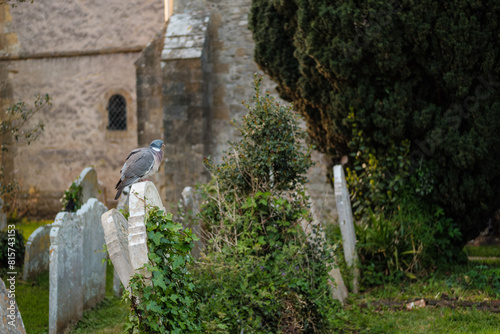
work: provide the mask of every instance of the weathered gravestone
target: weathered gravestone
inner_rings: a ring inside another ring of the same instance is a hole
[[[359,282],[358,284],[360,273],[357,264],[356,240],[354,227],[352,210],[349,193],[342,165],[336,165],[334,168],[334,178],[335,196],[337,207],[338,216],[343,242],[344,255],[347,265],[354,269],[353,286],[353,292],[357,293],[359,289]]]
[[[85,168],[76,182],[82,185],[83,200],[86,201],[76,213],[61,212],[57,215],[50,232],[50,260],[49,323],[49,334],[59,333],[71,322],[79,320],[83,315],[83,310],[92,308],[105,297],[106,267],[105,259],[106,255],[102,250],[104,243],[104,232],[100,223],[100,218],[107,209],[104,204],[96,199],[98,189],[97,176],[93,168]]]
[[[304,220],[301,221],[302,228],[307,236],[310,243],[316,244],[317,247],[322,247],[326,241],[326,237],[318,217],[319,216],[313,201],[311,199],[310,206],[311,217],[313,218],[311,222]],[[326,266],[330,268],[329,275],[329,284],[333,298],[337,299],[343,304],[348,295],[347,289],[335,259],[334,258],[334,263],[327,263]]]
[[[191,229],[194,234],[199,237],[199,240],[194,242],[194,247],[191,252],[192,256],[196,259],[198,259],[204,247],[202,240],[202,227],[200,226],[200,222],[197,216],[199,212],[199,205],[198,207],[199,200],[196,196],[195,192],[193,188],[188,186],[184,188],[181,194],[182,198],[180,202],[181,209],[183,213],[182,222],[185,228]]]
[[[122,194],[119,199],[116,210],[120,212],[129,212],[129,204],[130,186],[128,186],[123,189]],[[120,297],[122,295],[124,287],[120,280],[119,275],[115,267],[113,278],[113,292],[116,297]],[[123,227],[119,227],[128,230],[128,223],[126,219],[122,216],[124,223]],[[116,217],[116,222],[121,218]],[[114,212],[113,215],[117,215]],[[111,215],[109,218],[112,219]],[[109,253],[109,248],[108,251]]]
[[[28,239],[25,253],[23,271],[23,280],[26,281],[31,278],[35,277],[42,272],[49,270],[49,260],[50,238],[50,231],[52,227],[52,223],[48,225],[41,226],[32,233]]]
[[[109,256],[122,283],[125,289],[129,290],[129,279],[136,273],[140,273],[147,277],[151,276],[146,269],[142,268],[148,261],[147,235],[145,222],[149,207],[157,207],[161,210],[165,210],[157,190],[153,183],[148,181],[132,184],[129,197],[129,217],[128,222],[118,210],[112,209],[102,215],[101,220],[105,234],[105,238]]]
[[[41,272],[49,270],[50,231],[52,227],[52,223],[48,225],[42,226],[33,232],[26,243],[26,247],[23,270],[23,281],[35,277]],[[96,170],[91,167],[87,167],[83,169],[75,183],[82,186],[82,203],[86,203],[88,199],[98,197],[98,183]]]
[[[14,287],[7,289],[3,280],[0,278],[0,316],[1,320],[0,325],[0,334],[24,334],[26,333],[24,325],[19,311],[15,299],[15,279],[13,282]],[[8,284],[9,286],[9,280],[7,280]]]

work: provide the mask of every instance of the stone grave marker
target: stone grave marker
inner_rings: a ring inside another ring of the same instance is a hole
[[[97,177],[97,173],[93,167],[87,167],[82,170],[79,177],[75,183],[82,186],[82,203],[86,203],[90,198],[98,198],[98,191],[99,187]]]
[[[354,226],[353,217],[349,193],[346,182],[344,171],[342,165],[336,165],[334,168],[334,178],[335,196],[339,221],[343,242],[344,255],[347,264],[352,267],[354,271],[353,284],[353,292],[357,293],[359,289],[359,282],[358,284],[360,273],[357,265],[356,240]]]
[[[50,233],[50,264],[49,277],[50,281],[49,300],[49,333],[52,334],[60,333],[70,322],[81,319],[83,315],[82,290],[82,284],[81,284],[83,272],[82,263],[82,256],[83,238],[81,238],[81,232],[80,227],[73,214],[68,212],[60,212],[57,215]]]
[[[104,235],[109,255],[115,269],[115,276],[119,278],[125,289],[128,289],[130,277],[132,277],[134,273],[130,259],[128,247],[128,222],[122,214],[117,209],[111,209],[102,215],[101,221],[104,231]]]
[[[313,220],[310,222],[306,220],[301,221],[302,228],[307,236],[310,243],[317,244],[318,247],[323,247],[323,245],[326,241],[326,237],[320,222],[314,201],[310,200],[310,210]],[[348,295],[347,289],[335,259],[333,263],[326,263],[327,268],[330,268],[329,275],[330,277],[329,284],[333,298],[337,299],[343,304]]]
[[[148,181],[133,184],[130,191],[129,204],[129,216],[128,223],[121,213],[114,209],[110,210],[102,215],[101,220],[105,233],[105,238],[110,258],[120,279],[125,289],[129,289],[129,283],[130,277],[136,273],[140,273],[147,277],[151,275],[146,269],[142,268],[148,261],[148,255],[147,238],[145,221],[148,211],[148,206],[159,207],[160,210],[165,210],[157,190],[153,183]]]
[[[66,212],[59,212],[50,230],[49,269],[50,286],[49,297],[49,334],[61,333],[69,323],[80,320],[83,315],[83,311],[93,307],[105,298],[106,270],[106,262],[102,260],[107,256],[103,249],[104,241],[104,232],[100,220],[101,216],[107,209],[104,204],[97,200],[98,190],[97,174],[93,168],[89,167],[83,170],[76,183],[82,185],[82,206],[76,213]]]
[[[47,225],[41,226],[34,231],[30,236],[26,244],[26,248],[24,260],[23,273],[23,280],[26,281],[31,278],[35,277],[42,272],[49,270],[49,260],[50,238],[50,231],[52,227],[52,223]]]
[[[13,290],[15,291],[15,285],[11,289],[8,278],[11,276],[6,277],[8,283],[9,289],[6,288],[4,281],[0,278],[0,320],[1,318],[0,327],[0,333],[5,334],[25,334],[26,332],[22,319],[21,315],[18,309],[17,304],[15,300],[15,292],[10,292]],[[16,279],[17,281],[17,277],[14,277],[14,283]]]
[[[196,197],[195,192],[193,188],[188,186],[184,188],[181,194],[182,198],[181,203],[182,208],[185,215],[183,220],[183,224],[185,228],[190,228],[194,234],[199,237],[200,240],[196,241],[192,250],[192,256],[196,259],[200,257],[201,251],[205,248],[201,236],[202,230],[199,219],[196,217],[199,212],[198,200]]]

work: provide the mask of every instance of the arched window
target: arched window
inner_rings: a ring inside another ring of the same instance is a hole
[[[108,123],[107,130],[127,130],[127,121],[126,100],[122,95],[116,94],[111,96],[108,102],[107,108],[108,116]]]

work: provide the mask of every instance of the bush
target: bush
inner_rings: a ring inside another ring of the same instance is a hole
[[[132,307],[130,321],[126,329],[131,333],[142,332],[151,333],[199,333],[201,329],[199,323],[199,315],[193,280],[187,266],[193,262],[190,252],[197,237],[188,229],[183,229],[182,225],[172,221],[172,214],[166,214],[156,207],[150,209],[147,220],[147,233],[149,262],[144,267],[153,275],[147,278],[140,274],[135,274],[130,281],[131,292],[130,297]]]
[[[331,333],[335,320],[335,304],[329,292],[327,263],[333,263],[328,250],[316,244],[308,243],[300,222],[309,222],[308,199],[304,190],[305,179],[304,174],[311,165],[310,149],[304,149],[300,141],[304,136],[291,109],[280,105],[268,94],[260,95],[260,80],[255,79],[255,107],[245,104],[249,111],[237,127],[243,138],[239,143],[233,143],[219,165],[208,159],[205,164],[212,175],[211,183],[201,187],[201,193],[204,198],[200,216],[206,227],[206,250],[194,269],[196,285],[201,298],[200,310],[205,331],[212,332],[237,333],[243,332],[262,333]]]
[[[8,229],[0,231],[0,268],[3,271],[15,271],[14,267],[19,268],[23,267],[25,250],[24,238],[21,230],[15,229],[10,229],[15,225],[9,225]]]
[[[255,61],[276,81],[281,96],[291,102],[306,119],[310,136],[319,149],[332,155],[334,160],[364,148],[356,138],[360,137],[378,160],[397,159],[393,147],[405,142],[408,150],[405,163],[409,165],[411,174],[419,171],[427,184],[417,184],[429,190],[420,200],[439,205],[447,216],[458,224],[463,236],[452,240],[460,246],[479,233],[500,202],[500,145],[500,82],[499,49],[496,42],[500,31],[500,3],[491,0],[466,2],[457,0],[442,2],[430,1],[319,1],[309,2],[293,0],[275,1],[253,0],[249,24],[256,42]],[[400,175],[397,170],[387,166],[389,175],[400,176],[403,183],[410,183],[410,175]],[[357,119],[357,128],[350,121],[351,114]]]

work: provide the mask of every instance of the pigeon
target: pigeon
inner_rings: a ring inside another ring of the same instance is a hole
[[[121,194],[124,188],[142,179],[147,176],[152,175],[158,171],[163,157],[163,152],[161,148],[165,146],[162,140],[155,140],[151,143],[149,148],[140,148],[132,150],[129,154],[120,172],[121,176],[115,188],[117,191],[115,198],[116,201]]]

